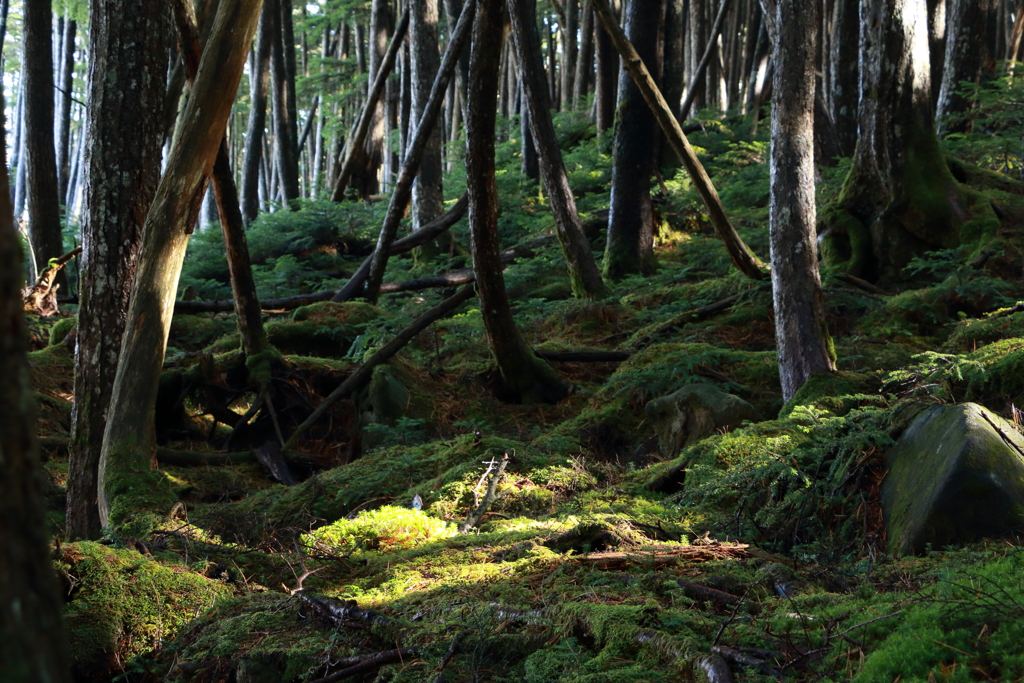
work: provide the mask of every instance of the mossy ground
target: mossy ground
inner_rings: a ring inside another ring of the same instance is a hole
[[[978,244],[929,254],[914,262],[902,292],[866,292],[824,271],[826,309],[841,374],[815,379],[784,406],[778,383],[770,289],[735,274],[682,173],[659,199],[658,273],[616,282],[613,296],[595,303],[569,300],[556,242],[547,240],[505,273],[527,343],[541,350],[628,350],[625,362],[553,364],[578,390],[558,405],[507,405],[494,398],[492,361],[475,301],[421,334],[382,369],[400,401],[399,412],[378,411],[372,390],[338,403],[298,444],[295,487],[276,483],[254,461],[230,467],[161,466],[150,494],[158,509],[139,526],[109,530],[110,548],[94,544],[63,545],[56,558],[71,588],[67,610],[81,661],[98,662],[81,680],[174,681],[270,680],[305,683],[344,667],[341,661],[405,646],[415,650],[362,680],[403,681],[446,680],[615,683],[688,679],[698,658],[722,646],[749,659],[729,661],[738,680],[878,681],[907,680],[1015,680],[1024,676],[1018,641],[1024,624],[1023,554],[1013,539],[901,559],[887,556],[878,496],[884,454],[920,401],[978,401],[1012,419],[1024,396],[1024,315],[1010,309],[1024,294],[1012,214],[997,228],[984,200],[1007,202],[1000,184],[970,194]],[[427,290],[385,297],[380,307],[319,303],[267,321],[268,333],[284,356],[267,379],[276,413],[263,411],[228,444],[228,426],[259,401],[240,353],[231,315],[179,317],[175,322],[161,390],[161,445],[188,451],[250,450],[289,432],[372,352],[444,294]],[[673,461],[661,461],[643,406],[692,382],[711,383],[752,403],[767,420],[691,444]],[[702,152],[742,236],[762,257],[767,254],[765,140],[740,141],[742,124],[729,119],[709,126]],[[40,326],[31,363],[45,436],[67,434],[74,358]],[[320,266],[352,270],[361,258],[315,251],[304,272],[296,249],[281,257],[268,246],[273,230],[255,231],[263,295],[284,295],[315,286],[299,276]],[[499,179],[506,204],[501,236],[506,247],[552,227],[543,199],[514,172]],[[318,244],[328,245],[379,219],[367,206],[325,211],[313,204],[303,211],[274,214],[271,225],[314,224]],[[391,622],[330,624],[293,594],[298,587],[374,609]],[[432,264],[392,258],[387,279],[402,280],[466,265],[464,247]],[[478,529],[452,533],[487,491],[487,469],[507,453],[511,460]],[[585,212],[608,205],[603,180],[592,183],[566,152]],[[47,464],[57,486],[66,481],[67,463],[56,453]],[[732,303],[713,315],[692,317],[696,310],[727,299]],[[595,152],[584,159],[606,174],[608,161]],[[51,512],[63,509],[59,488],[53,490]]]

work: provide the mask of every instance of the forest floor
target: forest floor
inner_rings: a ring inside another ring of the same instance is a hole
[[[503,238],[508,246],[530,240],[532,255],[508,267],[506,281],[522,331],[536,351],[619,351],[616,360],[552,362],[578,389],[559,405],[508,405],[493,396],[494,373],[479,313],[471,303],[421,334],[386,365],[354,400],[340,402],[302,438],[288,464],[298,484],[276,483],[254,450],[287,434],[373,350],[442,297],[440,289],[386,294],[380,305],[323,303],[268,313],[267,332],[286,360],[271,379],[273,411],[260,409],[245,429],[228,427],[259,400],[246,378],[231,313],[177,315],[172,328],[157,419],[163,482],[181,503],[95,542],[57,544],[55,556],[67,589],[67,619],[79,681],[500,681],[651,682],[681,680],[1018,680],[1024,677],[1024,552],[1013,538],[895,558],[887,553],[878,493],[886,452],[922,403],[975,401],[1018,423],[1016,406],[1024,392],[1024,314],[1013,307],[1024,295],[1024,195],[989,188],[1003,221],[981,242],[921,257],[894,291],[866,290],[834,273],[823,272],[827,312],[841,372],[783,404],[776,367],[770,287],[736,274],[681,175],[658,198],[657,273],[613,283],[614,296],[599,302],[573,301],[543,199],[511,171],[503,181]],[[336,287],[364,256],[383,206],[314,204],[269,215],[250,237],[262,297]],[[62,531],[73,364],[65,319],[33,322],[32,371],[52,488],[49,497],[55,533]],[[747,400],[764,419],[689,444],[680,454],[662,452],[646,404],[694,382],[711,385]],[[715,176],[731,214],[754,252],[767,256],[767,188],[763,146],[719,133],[730,154]],[[217,271],[215,229],[197,233],[182,285],[209,299],[224,298],[226,269]],[[582,211],[598,227],[607,201],[607,161],[569,158]],[[434,262],[394,259],[387,279],[400,281],[466,266],[464,222]],[[494,483],[496,498],[473,529],[459,528]],[[836,192],[841,169],[823,179],[821,193]]]

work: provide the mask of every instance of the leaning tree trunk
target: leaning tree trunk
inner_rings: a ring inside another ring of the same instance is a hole
[[[432,86],[440,64],[437,29],[438,17],[438,0],[409,0],[410,16],[410,26],[409,30],[411,71],[410,77],[411,95],[410,119],[418,125],[422,118],[430,98]],[[434,124],[428,137],[412,192],[412,230],[418,230],[444,212],[443,177],[441,142],[443,135],[443,126]],[[420,255],[429,258],[439,253],[440,248],[435,244],[420,250]],[[413,134],[410,126],[409,135]]]
[[[776,0],[762,0],[765,14],[775,14],[778,33],[775,37],[773,90],[778,96],[773,99],[771,132],[770,239],[774,312],[779,370],[784,400],[788,401],[813,373],[835,371],[832,344],[827,330],[816,248],[814,162],[815,61],[818,26],[815,0],[779,0],[776,9]]]
[[[251,61],[252,69],[250,77],[250,114],[245,141],[245,150],[243,158],[241,188],[241,205],[242,215],[246,225],[251,225],[259,213],[259,173],[266,122],[271,44],[273,25],[272,19],[268,15],[273,6],[269,3],[264,6],[260,16],[256,40]]]
[[[46,269],[48,260],[63,255],[63,246],[54,141],[54,89],[51,22],[52,16],[50,2],[25,2],[23,27],[25,69],[24,92],[24,141],[26,172],[26,201],[28,210],[29,230],[36,271],[40,273]],[[67,292],[67,275],[62,269],[55,282]]]
[[[144,509],[139,491],[145,491],[145,506],[158,508],[174,499],[158,476],[151,473],[155,452],[154,408],[180,270],[205,181],[220,146],[260,10],[260,0],[222,0],[184,116],[184,124],[167,161],[167,166],[146,221],[136,280],[134,284],[101,457],[99,479],[101,521],[107,526],[118,527],[154,511]]]
[[[22,247],[14,225],[7,170],[5,131],[2,100],[0,95],[0,378],[0,483],[0,579],[0,660],[3,664],[3,680],[13,683],[64,683],[70,681],[70,657],[61,616],[63,603],[51,558],[42,489],[46,475],[38,459],[35,418],[27,359],[28,343],[21,296]]]
[[[500,376],[500,394],[503,399],[512,402],[556,402],[566,397],[572,389],[549,365],[534,355],[515,323],[505,288],[500,259],[497,229],[499,204],[494,159],[498,81],[503,32],[501,0],[479,0],[477,7],[472,42],[469,82],[473,84],[468,93],[467,150],[466,158],[472,252],[481,313]]]
[[[970,117],[966,115],[972,105],[972,98],[961,94],[964,82],[978,84],[994,79],[996,75],[997,56],[994,52],[997,24],[997,0],[948,0],[944,65],[941,85],[938,96],[936,112],[936,125],[940,134],[968,132],[972,127]]]
[[[658,125],[653,114],[624,66],[619,75],[619,96],[615,126],[608,232],[603,268],[605,277],[614,281],[635,273],[648,274],[653,270],[653,211],[650,193],[650,185],[657,155]],[[656,83],[660,72],[661,56],[659,48],[664,16],[665,0],[627,0],[623,9],[623,20],[626,36],[631,41]]]
[[[163,0],[121,0],[115,3],[95,3],[90,12],[89,51],[90,58],[89,99],[85,169],[85,207],[82,226],[83,252],[80,263],[80,297],[69,465],[67,516],[68,538],[99,538],[101,527],[97,498],[97,479],[104,429],[106,425],[144,222],[159,181],[164,121],[162,110],[167,66],[167,40],[171,26]]]
[[[555,218],[558,237],[567,263],[572,291],[577,298],[600,299],[609,295],[610,291],[604,283],[582,228],[572,191],[569,184],[551,116],[535,14],[536,0],[507,0],[520,66],[522,89],[525,100],[523,116],[528,119],[531,136],[537,147],[539,167]]]
[[[865,0],[861,7],[859,138],[852,166],[835,209],[824,214],[819,230],[825,260],[861,278],[892,281],[912,258],[926,251],[959,246],[961,226],[972,210],[981,210],[982,206],[968,207],[945,161],[934,127],[930,97],[927,16],[924,0]]]

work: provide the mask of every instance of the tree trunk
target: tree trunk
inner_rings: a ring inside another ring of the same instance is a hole
[[[425,112],[439,65],[437,25],[438,19],[438,0],[409,0],[410,15],[411,99],[410,119],[418,126]],[[443,171],[441,153],[441,142],[443,135],[443,126],[434,124],[427,139],[412,192],[412,229],[416,231],[444,212],[443,181]],[[439,248],[431,249],[427,248],[420,255],[431,256],[439,252]]]
[[[571,111],[574,107],[574,80],[576,67],[577,53],[578,7],[577,0],[564,0],[564,24],[562,34],[563,38],[560,71],[560,79],[561,111]]]
[[[685,18],[686,4],[685,0],[667,0],[665,19],[663,94],[673,114],[678,118],[685,85]],[[665,150],[670,154],[671,150]]]
[[[515,323],[505,288],[500,260],[497,228],[499,204],[494,163],[495,131],[499,68],[503,33],[501,0],[479,0],[474,24],[469,80],[473,85],[468,94],[467,141],[466,159],[472,253],[481,313],[500,376],[500,397],[511,402],[558,402],[569,394],[572,387],[547,364],[533,354]]]
[[[162,0],[121,0],[116,3],[98,3],[91,8],[89,39],[90,71],[85,176],[86,209],[82,225],[83,253],[80,262],[80,303],[78,325],[68,487],[67,532],[69,539],[99,538],[101,527],[97,498],[97,477],[104,429],[106,425],[144,221],[159,181],[164,123],[162,111],[167,65],[167,38],[171,23]]]
[[[858,85],[858,41],[859,19],[856,4],[840,0],[835,3],[832,25],[828,77],[830,111],[837,135],[842,156],[849,157],[853,155],[857,139]]]
[[[937,103],[944,67],[947,31],[947,5],[949,0],[927,0],[930,62],[931,101],[934,107]]]
[[[634,273],[649,274],[653,269],[653,212],[650,193],[650,184],[657,152],[658,126],[640,91],[625,68],[620,68],[619,93],[615,130],[607,244],[603,264],[604,276],[615,281]],[[664,17],[664,0],[649,2],[627,0],[623,10],[624,31],[657,83],[660,72],[661,56],[659,49]]]
[[[360,175],[360,194],[364,197],[380,192],[380,188],[378,176],[383,162],[386,129],[384,107],[380,102],[371,108],[372,115],[370,128],[365,148],[365,162]],[[394,23],[388,0],[372,0],[368,52],[368,69],[370,74],[377,74],[383,62],[389,34]]]
[[[997,0],[948,0],[948,17],[946,27],[946,46],[943,73],[936,111],[936,127],[940,134],[967,132],[973,128],[970,117],[966,115],[973,104],[972,98],[962,96],[963,82],[977,84],[992,80],[996,77],[997,54],[993,50],[996,40]]]
[[[50,555],[49,537],[42,491],[46,476],[39,461],[36,443],[36,422],[30,390],[27,332],[21,300],[22,270],[20,239],[14,226],[6,159],[5,124],[0,96],[0,378],[0,462],[0,577],[0,660],[4,666],[3,680],[19,683],[42,681],[53,683],[70,683],[70,657],[61,616],[63,604]]]
[[[775,12],[779,29],[775,44],[774,92],[780,96],[773,99],[771,135],[770,241],[774,312],[780,377],[784,400],[788,401],[813,373],[835,371],[832,345],[827,330],[816,248],[814,162],[815,61],[818,26],[815,0],[778,0],[777,8],[771,8],[776,0],[761,0],[765,13]]]
[[[62,199],[66,197],[69,182],[71,149],[70,138],[71,110],[74,67],[74,47],[77,24],[75,19],[66,19],[62,42],[60,69],[61,90],[58,94],[60,106],[57,121],[56,141],[57,157],[56,163],[58,175],[58,197]]]
[[[224,132],[262,3],[243,0],[222,0],[185,113],[183,127],[167,161],[167,166],[146,220],[136,279],[134,283],[100,463],[99,480],[101,522],[116,529],[135,519],[146,529],[144,518],[165,503],[170,505],[174,498],[159,477],[150,472],[155,452],[154,408],[179,275],[197,202],[205,185],[205,173],[212,166]],[[145,506],[138,498],[138,490],[146,490]]]
[[[294,50],[294,45],[285,44],[282,18],[286,10],[290,12],[291,4],[289,0],[265,0],[272,8],[270,14],[272,25],[271,56],[270,69],[274,132],[274,147],[275,159],[284,200],[289,203],[299,198],[298,160],[296,152],[295,141],[292,134],[295,127],[293,94],[294,86],[290,81],[287,58]]]
[[[589,88],[593,73],[594,65],[594,32],[595,24],[593,11],[590,0],[584,0],[580,33],[580,42],[577,57],[573,89],[574,108],[578,108],[583,105],[589,92]]]
[[[532,181],[537,181],[540,176],[539,162],[537,149],[529,123],[530,115],[528,106],[523,106],[520,116],[521,158],[521,171],[526,178]],[[529,100],[525,90],[526,73],[520,81],[521,97],[525,100]],[[545,96],[547,93],[547,86],[543,74],[543,61],[541,61],[541,72],[542,76],[540,85],[544,90]],[[526,3],[530,0],[522,0]]]
[[[25,97],[24,120],[26,179],[26,197],[31,243],[37,273],[45,270],[49,259],[58,257],[64,254],[54,144],[54,86],[52,52],[51,8],[48,2],[26,2],[24,8],[24,27],[25,79],[23,84]],[[56,283],[67,292],[67,276],[63,270],[58,274]]]
[[[273,25],[272,18],[268,15],[273,7],[273,3],[267,2],[261,12],[251,63],[250,82],[250,115],[247,129],[241,183],[241,203],[242,215],[246,225],[251,225],[259,213],[259,174],[266,121],[270,58]]]
[[[573,295],[582,299],[603,299],[611,293],[603,281],[582,228],[572,191],[569,184],[551,116],[544,79],[544,70],[536,24],[536,0],[508,0],[508,9],[520,65],[522,88],[525,99],[523,115],[529,122],[531,136],[537,147],[540,170],[556,222],[558,236],[566,261]]]
[[[691,109],[698,112],[709,106],[706,94],[706,89],[694,87],[699,64],[707,46],[710,28],[710,20],[708,16],[708,5],[710,0],[689,0],[688,35],[689,35],[688,70],[691,76],[688,89],[695,92]]]
[[[925,251],[959,246],[959,229],[968,213],[961,192],[947,165],[935,131],[930,99],[927,14],[924,0],[868,0],[861,7],[859,138],[852,166],[835,210],[823,216],[821,247],[827,261],[863,279],[891,281],[897,279],[900,269],[917,255]]]

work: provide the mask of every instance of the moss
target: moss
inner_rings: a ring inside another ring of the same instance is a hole
[[[297,322],[306,321],[315,322],[323,324],[342,324],[357,325],[364,324],[388,315],[384,309],[364,302],[347,302],[341,303],[327,301],[316,303],[298,308],[292,313],[292,319]]]
[[[71,331],[77,327],[77,315],[64,318],[60,318],[53,326],[50,330],[49,345],[52,346],[61,343]]]
[[[977,348],[1007,338],[1024,337],[1024,311],[1012,314],[974,319],[967,319],[959,321],[943,348],[952,351],[973,351]]]
[[[789,418],[798,407],[812,407],[819,410],[825,410],[834,415],[841,416],[845,415],[855,408],[863,406],[872,399],[872,395],[879,398],[878,394],[881,382],[875,377],[860,373],[839,372],[835,373],[818,373],[810,377],[807,381],[785,405],[778,415],[780,419]]]
[[[235,329],[232,318],[201,315],[175,315],[172,320],[168,341],[168,346],[187,351],[198,351],[208,346],[215,340],[231,332]]]
[[[216,600],[230,594],[230,588],[221,582],[213,581],[180,567],[166,567],[132,550],[118,550],[89,542],[62,545],[56,562],[60,574],[68,590],[65,618],[68,626],[75,675],[83,680],[101,680],[120,672],[134,658],[173,639],[196,614],[210,608]]]

